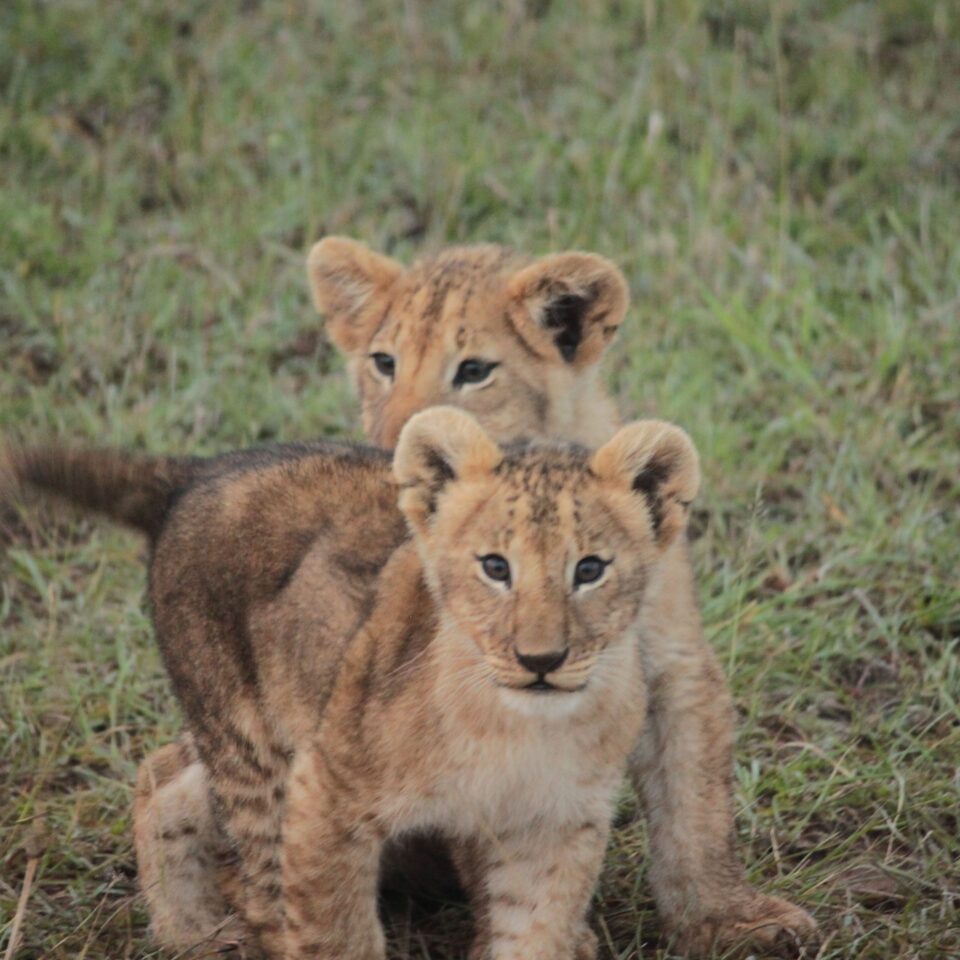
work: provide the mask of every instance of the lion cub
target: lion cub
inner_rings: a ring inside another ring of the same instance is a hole
[[[332,691],[303,684],[304,663],[294,657],[272,671],[273,700],[287,708],[269,720],[291,749],[280,857],[284,940],[274,953],[292,960],[374,960],[385,955],[376,904],[378,871],[383,844],[413,831],[436,830],[450,839],[477,913],[478,933],[472,957],[521,960],[589,958],[595,952],[585,915],[602,861],[614,795],[646,712],[638,638],[639,620],[651,594],[671,587],[660,578],[663,557],[686,523],[687,505],[698,489],[698,463],[692,444],[680,429],[657,421],[628,425],[595,454],[570,446],[499,447],[464,411],[435,407],[412,418],[400,435],[393,464],[400,506],[413,538],[394,552],[381,574],[371,612],[346,647]],[[231,775],[216,785],[227,807],[253,794]],[[310,649],[310,631],[284,638],[286,650]],[[318,604],[332,585],[317,583]],[[240,719],[217,718],[218,728]]]
[[[613,798],[648,711],[641,636],[650,613],[673,589],[672,560],[699,482],[698,456],[683,430],[655,420],[626,426],[595,452],[570,444],[498,445],[470,414],[456,408],[435,407],[415,415],[402,430],[392,463],[382,451],[330,443],[241,452],[209,460],[175,461],[93,452],[13,451],[15,473],[50,482],[147,530],[151,540],[150,593],[158,643],[201,761],[187,768],[208,779],[228,836],[241,861],[241,913],[269,957],[290,960],[380,960],[385,954],[376,901],[382,850],[412,834],[434,833],[447,840],[476,914],[475,960],[591,960],[596,947],[585,916],[604,853]],[[350,569],[313,540],[316,529],[353,530],[358,550],[380,569],[354,630],[338,610],[352,608]],[[219,550],[216,564],[189,545],[199,542]],[[330,490],[351,490],[351,497],[330,497]],[[185,823],[196,842],[198,821]],[[186,916],[204,904],[184,903]]]
[[[407,535],[390,486],[387,456],[320,443],[293,444],[201,461],[51,450],[27,452],[10,460],[8,481],[62,496],[146,531],[157,548],[151,594],[165,656],[195,734],[193,716],[216,705],[217,684],[198,694],[189,676],[207,670],[227,689],[249,690],[252,708],[271,695],[271,656],[264,643],[254,657],[251,637],[271,636],[278,657],[298,658],[307,684],[335,671],[343,642],[370,608],[380,570]],[[452,248],[407,268],[346,238],[328,238],[315,245],[308,260],[311,288],[332,340],[349,356],[368,434],[384,445],[393,445],[406,418],[431,403],[453,404],[471,411],[498,442],[543,435],[597,446],[616,431],[616,414],[597,377],[599,362],[624,316],[628,292],[622,276],[610,262],[590,254],[564,252],[534,260],[491,246]],[[803,909],[752,888],[736,853],[732,783],[733,708],[722,672],[700,625],[691,566],[681,536],[663,561],[672,589],[648,597],[639,649],[650,694],[647,717],[630,759],[630,776],[644,804],[649,828],[649,877],[665,929],[681,952],[704,953],[715,947],[748,943],[761,948],[814,935],[817,925]],[[271,863],[278,845],[264,840],[242,875],[214,868],[234,850],[223,829],[244,832],[246,811],[212,804],[211,774],[203,760],[224,746],[186,738],[145,758],[138,779],[134,820],[139,875],[156,936],[163,945],[180,951],[208,937],[243,938],[247,928],[229,920],[229,904],[244,903],[248,918],[274,882]],[[240,719],[226,736],[249,752],[248,726],[273,747],[266,756],[250,753],[251,769],[276,775],[268,794],[282,795],[286,748],[270,739],[253,712]],[[422,845],[414,857],[394,846],[392,862],[420,875]],[[311,662],[283,641],[307,630],[313,639]],[[251,796],[247,805],[261,807],[270,800]],[[331,586],[316,604],[317,584]]]

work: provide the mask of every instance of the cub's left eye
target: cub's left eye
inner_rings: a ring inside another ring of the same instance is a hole
[[[574,573],[574,587],[581,585],[597,582],[602,576],[610,561],[606,561],[596,555],[592,555],[581,559],[577,564]]]
[[[474,358],[469,358],[462,361],[458,367],[453,380],[453,386],[458,388],[468,384],[477,384],[485,382],[490,376],[495,368],[499,366],[499,362],[490,361]]]
[[[491,581],[506,583],[509,587],[511,574],[509,562],[502,556],[497,554],[489,554],[478,558],[481,564],[484,573]]]

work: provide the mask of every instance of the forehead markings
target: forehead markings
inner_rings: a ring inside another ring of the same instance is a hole
[[[427,345],[433,341],[435,329],[442,317],[444,305],[449,294],[456,286],[462,275],[465,264],[462,259],[451,258],[426,262],[413,269],[408,279],[409,284],[403,304],[403,311],[398,324],[398,340],[402,335],[409,343],[416,343],[420,354],[425,354]],[[425,297],[427,301],[421,310],[414,310],[414,302]]]
[[[467,283],[471,285],[471,277],[478,270],[478,264],[468,257],[453,256],[440,261],[436,271],[429,281],[431,292],[422,320],[425,327],[425,332],[429,335],[442,319],[446,302],[451,292]],[[465,310],[461,309],[460,317],[464,315]]]
[[[408,378],[416,379],[429,351],[429,347],[433,341],[433,329],[442,314],[442,307],[453,281],[447,274],[450,264],[446,264],[438,271],[431,271],[427,265],[412,273],[410,286],[403,301],[403,311],[398,320],[395,341],[403,343],[406,348]],[[426,306],[419,311],[413,309],[414,302],[421,293],[429,297]]]
[[[449,275],[450,267],[446,265],[432,282],[429,297],[421,319],[427,332],[431,332],[442,314],[442,308],[453,285],[453,279]]]
[[[477,265],[474,265],[468,276],[467,282],[462,293],[458,315],[461,320],[465,319],[470,302],[473,298],[476,284],[476,276],[479,271]]]
[[[572,493],[576,488],[577,480],[585,477],[584,464],[581,455],[574,451],[538,451],[534,449],[512,461],[502,461],[497,470],[515,490],[511,498],[515,501],[523,497],[526,519],[541,549],[545,550],[548,538],[562,530],[561,495],[565,492]]]
[[[582,512],[582,502],[578,496],[575,493],[573,497],[572,516],[574,525],[579,534],[579,529],[581,522]]]
[[[462,290],[456,317],[465,321],[470,304],[482,284],[504,279],[500,275],[505,264],[517,258],[514,252],[506,247],[491,245],[479,248],[464,248],[415,264],[407,274],[405,288],[402,298],[393,297],[377,327],[377,334],[384,333],[392,310],[398,314],[395,342],[405,337],[411,342],[418,342],[421,354],[434,337],[436,327],[443,319],[445,306],[449,296],[455,290]],[[469,329],[465,324],[457,332],[457,349],[463,349],[469,337]],[[533,353],[516,333],[508,320],[505,325],[510,335],[528,352]],[[426,304],[422,311],[414,311],[414,301],[426,296]]]
[[[461,318],[465,316],[470,303],[479,287],[484,285],[491,287],[495,285],[502,288],[506,282],[503,276],[503,268],[511,261],[517,259],[514,253],[509,247],[500,247],[492,248],[483,252],[482,256],[472,261],[469,282],[465,289],[460,314]]]

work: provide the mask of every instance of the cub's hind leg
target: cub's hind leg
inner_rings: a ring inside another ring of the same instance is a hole
[[[219,819],[239,858],[239,878],[232,884],[239,892],[236,901],[247,927],[269,958],[283,957],[283,911],[281,883],[281,856],[286,785],[290,763],[289,754],[258,714],[238,707],[232,717],[221,717],[215,728],[209,728],[197,737],[198,747],[209,771]]]
[[[185,734],[181,739],[150,754],[139,766],[133,813],[134,841],[138,866],[138,881],[150,914],[152,932],[162,947],[180,952],[201,944],[206,948],[244,940],[246,930],[223,894],[225,883],[237,869],[229,842],[214,814],[206,770],[196,754],[191,739]]]

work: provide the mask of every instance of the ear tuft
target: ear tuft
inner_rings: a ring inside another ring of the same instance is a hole
[[[518,331],[532,349],[549,359],[558,356],[570,365],[585,366],[598,361],[616,333],[624,317],[629,297],[626,283],[620,270],[605,258],[593,254],[573,252],[547,256],[522,269],[511,279],[508,290],[514,306],[511,316]]]
[[[329,335],[338,347],[348,353],[364,349],[375,332],[375,324],[380,320],[376,310],[372,309],[402,274],[404,268],[397,261],[372,251],[362,243],[345,237],[332,236],[315,243],[308,256],[307,269],[312,298],[317,311],[326,316]]]
[[[595,453],[591,463],[592,470],[601,478],[641,496],[648,513],[654,537],[661,546],[667,546],[686,525],[688,507],[698,492],[700,479],[699,458],[691,439],[681,428],[663,421],[638,421],[625,427]]]
[[[502,459],[502,452],[471,415],[458,408],[438,406],[417,413],[406,423],[399,436],[393,461],[395,478],[402,488],[399,504],[414,529],[423,529],[435,511],[440,495],[450,483],[492,472]]]

